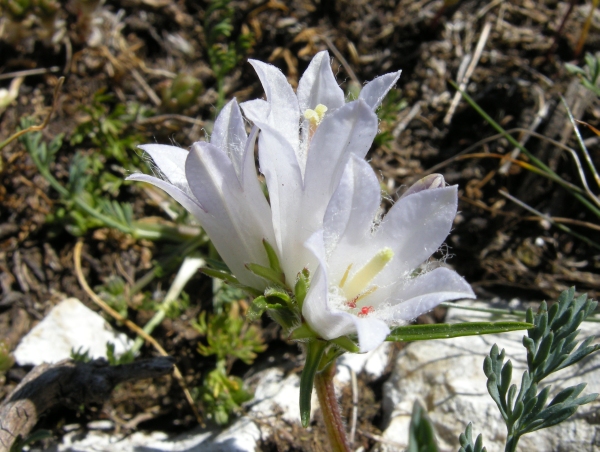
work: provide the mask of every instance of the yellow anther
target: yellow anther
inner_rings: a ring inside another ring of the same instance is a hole
[[[393,257],[394,253],[391,249],[386,247],[379,251],[373,258],[354,274],[350,281],[348,281],[347,286],[344,290],[344,294],[347,299],[353,299],[361,295],[366,290],[368,285],[381,271]]]
[[[307,109],[304,113],[304,117],[314,126],[318,126],[323,119],[327,110],[326,106],[322,104],[318,104],[313,111],[313,109]]]
[[[325,114],[327,111],[328,110],[326,106],[322,104],[318,104],[315,108],[314,110],[318,115],[320,120],[319,123],[324,118]]]

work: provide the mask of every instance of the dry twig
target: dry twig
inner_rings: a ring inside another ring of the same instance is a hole
[[[85,404],[104,403],[116,385],[125,381],[159,377],[171,371],[174,359],[170,357],[157,357],[126,364],[109,367],[107,360],[99,359],[86,363],[78,362],[68,359],[55,364],[42,364],[36,367],[25,377],[0,406],[0,452],[8,452],[16,440],[26,437],[44,412],[56,405],[64,405],[75,407]]]

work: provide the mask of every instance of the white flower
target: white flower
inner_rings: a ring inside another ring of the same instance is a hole
[[[361,352],[370,351],[384,341],[392,326],[405,323],[430,310],[442,301],[460,298],[475,298],[469,283],[452,270],[442,267],[414,276],[419,267],[440,247],[450,231],[457,208],[457,185],[446,187],[442,175],[430,176],[414,185],[398,200],[378,225],[376,220],[380,202],[380,187],[376,176],[367,162],[353,155],[346,167],[341,180],[327,208],[322,230],[312,235],[305,245],[321,264],[313,274],[310,288],[303,305],[302,313],[307,324],[323,339],[330,340],[343,336],[357,334]]]
[[[346,104],[343,92],[338,85],[332,72],[328,54],[324,51],[314,57],[300,81],[296,94],[280,70],[273,66],[259,61],[250,61],[257,72],[266,93],[267,100],[252,100],[241,105],[246,117],[262,130],[259,135],[259,153],[260,169],[264,173],[268,187],[277,247],[288,283],[292,283],[303,268],[315,269],[319,262],[304,246],[305,241],[322,226],[324,213],[342,175],[345,166],[351,155],[363,158],[368,151],[377,132],[378,121],[374,111],[400,76],[400,72],[390,73],[373,80],[363,88],[357,100]]]
[[[189,151],[173,146],[154,144],[139,146],[151,156],[157,169],[157,177],[140,174],[132,175],[127,179],[148,182],[164,190],[195,216],[207,233],[221,257],[241,283],[259,289],[265,289],[265,281],[248,271],[244,264],[253,263],[268,266],[268,259],[261,240],[276,244],[271,219],[271,211],[257,178],[254,156],[254,146],[258,131],[255,127],[248,138],[238,104],[234,99],[225,106],[216,120],[210,142],[196,142]]]

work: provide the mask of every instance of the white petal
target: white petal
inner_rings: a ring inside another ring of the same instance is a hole
[[[172,197],[191,213],[202,225],[202,220],[206,215],[206,213],[196,199],[186,193],[174,185],[162,179],[140,173],[133,174],[126,178],[126,180],[145,182],[149,183],[163,190]]]
[[[186,162],[186,173],[193,193],[208,214],[202,224],[222,258],[239,280],[243,283],[258,288],[264,287],[264,282],[249,272],[244,265],[248,263],[257,263],[263,265],[269,265],[262,243],[262,239],[273,240],[269,216],[259,216],[264,198],[254,199],[244,196],[232,164],[225,154],[210,144],[201,142],[194,145]]]
[[[247,137],[245,126],[237,101],[234,99],[226,104],[221,111],[215,122],[213,132],[211,136],[210,143],[228,155],[232,162],[239,178],[242,171],[244,150]]]
[[[291,280],[295,279],[297,274],[307,264],[305,251],[303,245],[306,235],[303,240],[296,235],[296,228],[300,228],[303,223],[302,217],[306,214],[299,207],[302,199],[303,185],[301,174],[294,152],[287,140],[268,125],[263,123],[255,123],[261,130],[259,137],[259,154],[260,168],[266,179],[269,195],[273,226],[278,245],[282,258],[282,266],[287,278]]]
[[[270,106],[268,118],[266,122],[288,140],[295,152],[298,152],[299,144],[299,127],[300,115],[297,98],[285,76],[279,69],[272,65],[255,60],[249,60],[256,71],[260,79],[266,94],[267,100]]]
[[[300,111],[302,113],[308,109],[313,109],[320,104],[324,105],[331,111],[344,105],[345,101],[343,90],[339,86],[332,71],[328,51],[322,51],[315,55],[299,82],[297,94]]]
[[[399,199],[384,218],[375,235],[378,247],[390,246],[394,252],[394,258],[380,274],[384,281],[391,274],[401,275],[415,269],[433,254],[442,244],[450,232],[457,209],[457,185],[448,187],[426,190]]]
[[[380,204],[380,186],[374,171],[367,162],[356,156],[351,156],[338,186],[327,208],[324,219],[324,238],[327,249],[331,252],[333,247],[337,246],[341,238],[344,243],[363,247],[370,237],[374,220]]]
[[[396,83],[400,77],[402,71],[392,73],[386,74],[377,78],[366,84],[360,93],[359,98],[365,100],[370,107],[375,111],[379,106],[389,91]]]
[[[160,172],[159,176],[163,176],[172,184],[186,192],[188,184],[185,175],[185,162],[188,155],[188,151],[178,147],[167,145],[151,144],[137,146],[150,155],[154,163]]]
[[[322,231],[318,231],[307,241],[305,245],[314,255],[320,264],[317,269],[311,272],[312,274],[311,284],[303,305],[302,313],[309,326],[324,339],[333,339],[348,334],[352,334],[356,332],[353,320],[351,314],[332,309],[329,304],[328,300],[329,294],[323,243]]]
[[[305,188],[308,196],[311,200],[312,208],[322,209],[318,214],[323,215],[325,208],[338,184],[346,164],[351,154],[363,158],[368,151],[377,132],[377,117],[363,101],[359,100],[345,105],[326,117],[318,127],[313,137],[309,150],[305,174]]]
[[[372,316],[361,318],[352,315],[354,321],[355,327],[358,337],[360,352],[363,353],[370,351],[374,349],[384,342],[390,331],[390,329],[384,321]]]
[[[270,107],[269,102],[261,99],[256,99],[244,102],[240,106],[244,113],[247,119],[255,123],[257,122],[268,123],[269,119]]]
[[[394,305],[376,312],[377,317],[394,322],[412,320],[421,315],[428,312],[440,303],[446,301],[465,298],[475,298],[475,294],[469,284],[455,272],[447,268],[442,267],[410,280],[403,285],[397,285],[389,301]]]

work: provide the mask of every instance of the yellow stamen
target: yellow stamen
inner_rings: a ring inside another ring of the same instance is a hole
[[[304,117],[310,122],[312,126],[318,126],[323,119],[327,110],[326,106],[322,104],[318,104],[313,111],[313,109],[307,109],[304,113]]]
[[[353,299],[363,293],[369,284],[381,271],[393,257],[394,253],[391,249],[386,247],[379,251],[367,264],[357,271],[348,283],[344,291],[347,299]]]
[[[368,295],[376,291],[377,290],[377,286],[372,286],[372,287],[367,290],[368,291],[363,292],[356,298],[356,302],[360,301],[362,299]]]
[[[352,262],[347,268],[339,284],[339,287],[342,289],[348,277],[350,271],[353,265]]]

